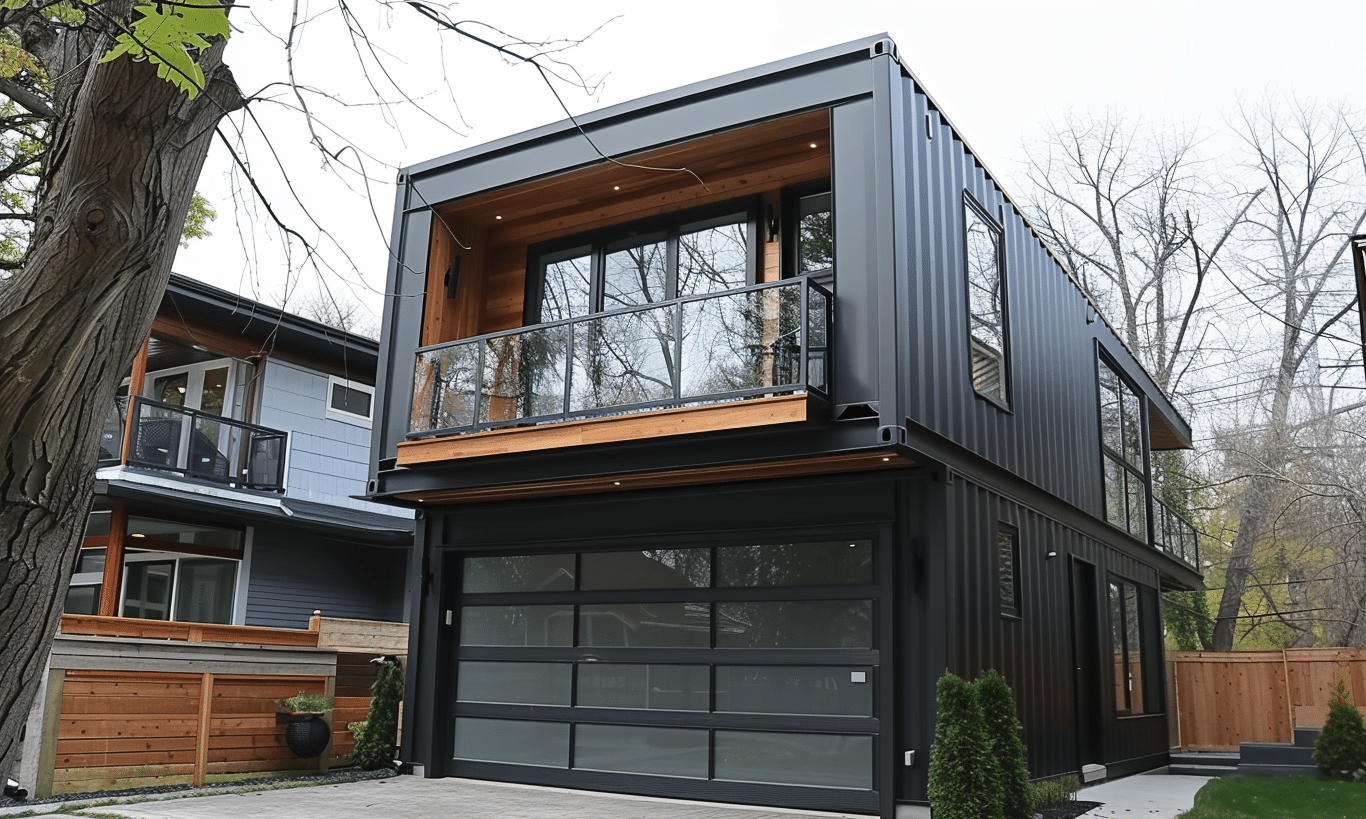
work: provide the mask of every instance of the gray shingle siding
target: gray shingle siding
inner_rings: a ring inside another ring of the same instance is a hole
[[[258,528],[254,536],[246,614],[246,625],[306,629],[311,612],[318,609],[326,616],[362,619],[400,621],[404,619],[403,604],[405,551],[340,543],[290,530],[263,530]]]

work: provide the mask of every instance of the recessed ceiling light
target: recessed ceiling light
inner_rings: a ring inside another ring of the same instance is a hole
[[[495,218],[497,220],[501,220],[504,218],[500,215],[496,215]]]
[[[614,481],[614,486],[620,486],[622,482],[618,481]]]
[[[882,460],[884,462],[888,462],[890,461],[890,457],[883,457]]]
[[[818,147],[818,143],[814,142],[813,142],[809,144],[809,147],[814,149]]]
[[[614,185],[613,188],[614,191],[618,191],[620,190],[620,186],[618,185]]]

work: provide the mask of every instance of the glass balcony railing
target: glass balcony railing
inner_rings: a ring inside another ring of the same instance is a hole
[[[1197,534],[1194,526],[1178,513],[1159,500],[1154,498],[1155,524],[1154,545],[1198,570],[1200,566]]]
[[[190,477],[245,488],[281,491],[283,487],[283,472],[287,433],[136,396],[135,400],[135,418],[127,461],[127,465],[174,472]]]
[[[409,437],[462,433],[514,425],[530,425],[753,397],[827,391],[832,300],[828,291],[808,279],[795,279],[582,317],[472,338],[417,350]]]

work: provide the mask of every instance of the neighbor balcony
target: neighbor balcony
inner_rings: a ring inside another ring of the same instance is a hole
[[[768,413],[779,422],[805,419],[805,396],[827,394],[832,297],[826,290],[808,279],[794,279],[574,318],[422,348],[417,351],[409,439],[507,432],[664,412],[731,406],[727,427],[747,425],[735,406],[770,401],[801,402],[801,418],[786,411]],[[717,427],[680,422],[679,433]]]
[[[1176,558],[1196,569],[1200,570],[1198,539],[1195,527],[1182,516],[1163,502],[1155,498],[1154,506],[1155,520],[1154,545]]]
[[[132,431],[125,463],[129,466],[176,473],[187,477],[241,488],[282,491],[287,433],[135,395]],[[116,457],[105,457],[100,465],[118,462]]]

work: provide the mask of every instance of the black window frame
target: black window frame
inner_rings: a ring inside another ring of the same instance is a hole
[[[1114,675],[1124,674],[1124,678],[1113,679],[1115,714],[1120,717],[1143,717],[1165,713],[1162,697],[1161,676],[1163,672],[1160,638],[1160,627],[1157,615],[1158,598],[1155,590],[1136,581],[1111,573],[1107,579],[1105,608],[1110,621],[1108,637],[1112,657],[1117,658],[1111,665]],[[1134,673],[1135,663],[1131,641],[1137,643],[1137,673]]]
[[[724,202],[634,221],[530,245],[528,251],[523,323],[528,327],[547,322],[542,309],[547,265],[587,255],[590,259],[590,285],[588,315],[611,312],[617,309],[637,309],[633,307],[615,307],[604,309],[604,284],[606,257],[609,253],[650,241],[653,235],[666,242],[666,301],[677,298],[678,258],[678,242],[680,235],[720,225],[742,223],[746,226],[746,286],[757,284],[760,237],[760,200],[756,197],[744,197]]]
[[[990,214],[987,209],[968,191],[964,189],[962,197],[961,249],[963,254],[963,277],[964,313],[966,321],[968,379],[975,395],[1008,412],[1012,410],[1012,392],[1008,282],[1008,273],[1005,261],[1005,226]],[[1000,351],[994,351],[974,334],[973,290],[968,212],[969,211],[991,231],[995,238],[995,253],[997,277],[997,293],[999,319]],[[999,366],[999,395],[981,389],[977,381],[975,361],[978,347],[985,348],[986,354],[993,354]]]
[[[795,184],[784,188],[781,194],[782,219],[781,224],[781,279],[788,279],[800,276],[801,244],[800,226],[802,217],[801,205],[804,200],[823,195],[830,198],[831,221],[836,224],[835,199],[830,177]],[[836,267],[832,256],[831,268],[811,274],[815,281],[833,292],[835,287]]]
[[[1098,445],[1100,456],[1102,517],[1109,524],[1146,543],[1151,543],[1153,536],[1152,516],[1153,496],[1146,402],[1143,395],[1113,359],[1100,349],[1096,357],[1096,381]],[[1116,450],[1106,439],[1106,394],[1105,369],[1112,375],[1117,392],[1119,424],[1118,431],[1120,449]],[[1129,480],[1135,480],[1144,492],[1141,508],[1136,511],[1132,509],[1128,492]],[[1123,520],[1116,520],[1112,514],[1110,500],[1112,491],[1118,491],[1125,507]],[[1125,485],[1115,490],[1110,486],[1110,462],[1119,467],[1125,477]],[[1136,410],[1136,418],[1132,419],[1135,429],[1130,431],[1124,408],[1126,397],[1132,399]],[[1136,462],[1125,453],[1126,442],[1131,434],[1137,436]]]

